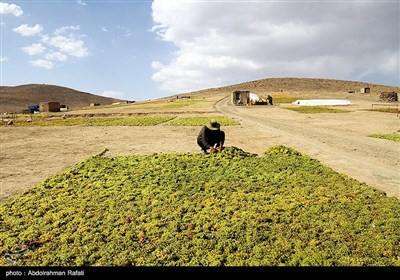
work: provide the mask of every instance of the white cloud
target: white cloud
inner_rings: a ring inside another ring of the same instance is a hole
[[[63,62],[67,61],[68,57],[68,56],[63,53],[59,52],[50,51],[49,53],[46,53],[44,57],[48,60],[58,61]]]
[[[101,26],[101,30],[104,32],[108,32],[108,30],[106,26]]]
[[[80,6],[81,5],[85,6],[88,5],[81,0],[77,0],[77,2]]]
[[[26,53],[30,55],[36,55],[42,53],[46,48],[39,43],[33,43],[32,45],[25,47],[20,48]]]
[[[78,25],[76,26],[64,26],[59,28],[55,30],[54,34],[56,35],[60,35],[66,33],[66,31],[71,30],[80,30],[80,26]]]
[[[0,62],[10,61],[8,60],[10,59],[6,56],[0,56]]]
[[[105,91],[100,95],[107,97],[115,98],[118,99],[122,99],[124,94],[122,93],[124,92],[116,91]]]
[[[354,80],[366,77],[370,79],[380,76],[399,84],[400,69],[399,54],[400,30],[398,12],[400,3],[389,2],[331,1],[265,1],[239,2],[225,1],[167,1],[155,0],[152,4],[152,13],[154,25],[152,29],[162,40],[173,43],[177,49],[171,61],[154,61],[151,65],[156,71],[151,79],[161,83],[161,88],[173,92],[189,91],[270,77],[315,77]]]
[[[55,62],[64,62],[68,60],[68,56],[73,56],[78,58],[82,58],[91,54],[86,47],[84,41],[80,39],[85,36],[72,33],[68,34],[65,36],[60,34],[65,34],[69,30],[78,30],[81,28],[78,26],[63,26],[55,31],[56,36],[44,35],[41,36],[41,43],[33,43],[32,45],[22,48],[22,50],[30,55],[36,55],[42,53],[47,49],[50,50],[44,55],[43,59],[39,59],[28,62],[35,66],[42,67],[47,69],[51,69],[55,66]],[[25,26],[18,31],[26,30]]]
[[[41,25],[37,24],[34,26],[30,26],[27,24],[23,24],[13,29],[13,31],[22,35],[23,36],[33,36],[40,33],[43,29],[43,28]]]
[[[55,65],[51,62],[46,60],[40,59],[36,59],[38,60],[30,61],[29,62],[29,63],[35,66],[40,67],[47,69],[52,69],[54,66]]]
[[[61,36],[57,36],[51,37],[46,35],[42,37],[42,41],[52,47],[56,47],[57,48],[62,52],[67,54],[73,56],[80,58],[86,57],[90,55],[90,53],[86,47],[85,46],[84,41],[74,37],[71,33],[69,37]]]
[[[23,13],[23,11],[21,7],[14,4],[10,4],[1,2],[0,5],[0,14],[11,14],[18,17],[19,15],[20,17]]]

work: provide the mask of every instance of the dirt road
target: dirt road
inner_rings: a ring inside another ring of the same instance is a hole
[[[400,121],[394,114],[362,110],[362,107],[370,106],[361,102],[355,104],[356,110],[348,113],[336,113],[303,114],[288,110],[278,106],[233,106],[229,98],[225,98],[216,104],[216,108],[223,113],[239,120],[244,127],[252,129],[258,136],[258,141],[272,142],[289,146],[318,160],[337,171],[345,174],[369,185],[385,191],[388,196],[400,197],[400,143],[383,139],[370,138],[366,135],[377,133],[391,133],[398,132],[400,125]],[[252,142],[251,137],[247,141]],[[246,137],[245,132],[242,137]]]
[[[392,133],[400,129],[400,121],[395,114],[366,111],[361,109],[371,107],[370,103],[356,102],[351,108],[352,112],[339,114],[326,113],[320,114],[303,114],[284,109],[286,105],[238,107],[229,103],[229,97],[218,102],[215,107],[223,113],[238,120],[242,125],[222,127],[226,134],[226,146],[235,146],[252,153],[262,154],[270,147],[276,145],[286,145],[319,160],[326,165],[338,171],[386,192],[388,196],[400,197],[400,143],[388,140],[366,137],[370,133]],[[90,156],[108,148],[107,155],[126,155],[181,152],[201,152],[195,141],[200,128],[196,126],[172,127],[159,125],[148,127],[79,127],[0,127],[0,203],[15,196],[40,183],[43,179],[65,170]],[[196,115],[192,111],[187,114]]]

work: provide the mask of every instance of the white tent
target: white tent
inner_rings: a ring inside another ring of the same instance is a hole
[[[256,94],[250,92],[249,97],[251,102],[255,102],[261,100],[261,98]]]
[[[330,99],[310,99],[306,100],[297,100],[293,102],[292,103],[292,104],[304,106],[326,106],[345,105],[349,105],[353,104],[348,100]]]

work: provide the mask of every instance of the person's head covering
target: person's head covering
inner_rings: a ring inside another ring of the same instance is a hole
[[[210,123],[206,125],[208,129],[209,128],[211,130],[219,130],[220,128],[220,123],[219,123],[215,120],[213,119],[209,122]]]

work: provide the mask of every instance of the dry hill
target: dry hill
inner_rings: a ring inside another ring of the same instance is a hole
[[[371,101],[379,101],[379,96],[381,92],[387,91],[400,93],[400,87],[352,81],[328,79],[308,78],[268,78],[266,79],[256,80],[222,87],[212,88],[186,93],[178,94],[178,96],[206,97],[218,100],[235,90],[248,90],[261,95],[271,94],[275,96],[279,94],[294,96],[304,98],[348,98],[354,100],[359,99]],[[21,112],[22,109],[27,109],[28,105],[38,104],[41,102],[56,101],[69,106],[71,109],[75,109],[88,106],[92,103],[98,103],[102,105],[108,105],[122,100],[100,96],[60,86],[41,84],[30,84],[11,87],[7,86],[0,87],[0,113],[9,112]],[[360,88],[370,88],[370,93],[361,93]],[[174,96],[160,98],[160,100],[175,98]]]
[[[236,84],[223,87],[213,88],[191,92],[183,95],[200,96],[206,96],[210,94],[214,94],[231,92],[235,90],[249,90],[258,94],[277,94],[279,93],[302,97],[335,98],[360,98],[365,100],[378,101],[381,92],[396,92],[400,94],[400,86],[392,86],[353,81],[328,79],[310,78],[266,78],[268,79],[263,79]],[[370,92],[366,94],[361,93],[361,88],[370,88]]]
[[[26,84],[28,85],[12,86],[0,86],[0,113],[22,112],[20,111],[26,108],[30,105],[38,104],[42,102],[59,102],[68,106],[72,109],[89,106],[92,103],[98,103],[102,105],[108,105],[113,103],[122,101],[123,100],[100,96],[85,92],[75,90],[70,88],[53,85],[43,84]]]

